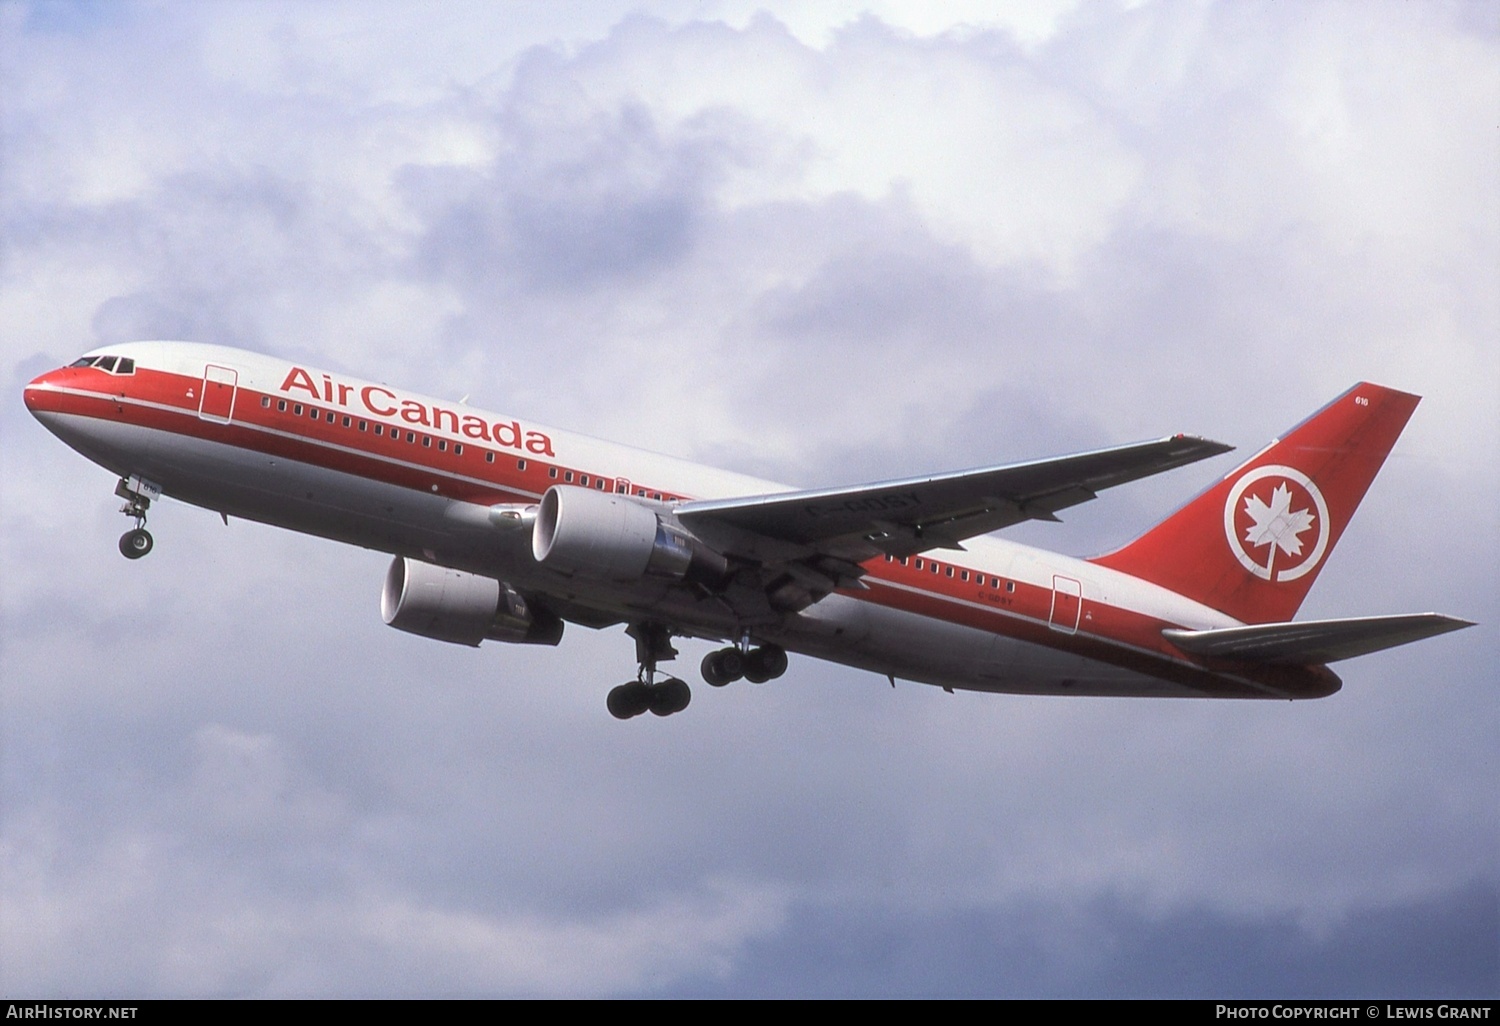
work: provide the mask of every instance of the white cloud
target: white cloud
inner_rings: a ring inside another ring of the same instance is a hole
[[[751,5],[667,5],[648,18],[606,8],[387,7],[240,3],[127,8],[75,22],[22,5],[1,6],[6,162],[0,166],[0,345],[9,389],[102,338],[171,333],[262,348],[604,435],[809,483],[932,470],[1189,429],[1250,449],[1365,376],[1429,395],[1308,605],[1310,616],[1434,607],[1493,621],[1500,255],[1496,42],[1435,7],[1150,5],[985,10],[803,5],[761,17]],[[1344,694],[1310,706],[1184,706],[951,696],[801,659],[780,685],[700,691],[683,717],[618,725],[603,713],[603,691],[631,671],[627,638],[571,628],[560,649],[455,649],[385,632],[374,617],[383,557],[161,503],[150,560],[120,561],[109,476],[67,453],[13,402],[0,416],[0,592],[4,601],[0,830],[0,969],[7,990],[66,993],[623,993],[733,978],[753,950],[798,950],[808,907],[846,923],[1039,907],[1071,928],[1026,927],[1041,957],[1082,968],[1095,904],[1117,900],[1166,923],[1186,911],[1317,928],[1495,883],[1493,640],[1482,629],[1347,665]],[[1016,536],[1076,552],[1122,541],[1207,480],[1211,467],[1131,488]]]

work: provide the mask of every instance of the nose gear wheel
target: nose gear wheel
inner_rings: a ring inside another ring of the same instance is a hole
[[[147,511],[152,500],[131,486],[132,479],[122,478],[116,486],[115,494],[127,501],[119,511],[135,520],[135,527],[122,535],[119,541],[119,551],[128,559],[138,559],[148,554],[154,546],[154,540],[150,532],[145,529]]]
[[[154,546],[153,536],[143,528],[134,528],[124,533],[119,540],[119,550],[127,559],[138,559],[148,554]]]

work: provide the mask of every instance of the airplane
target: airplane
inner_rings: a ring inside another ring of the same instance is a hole
[[[115,491],[134,526],[120,538],[120,552],[134,560],[153,550],[146,511],[163,495],[214,511],[392,554],[380,597],[384,623],[427,638],[477,647],[483,640],[557,646],[567,623],[596,629],[622,624],[635,644],[637,675],[607,692],[607,709],[619,719],[680,713],[691,701],[690,685],[657,669],[677,655],[676,637],[722,644],[701,661],[708,685],[769,681],[787,672],[789,651],[940,688],[1034,695],[1302,699],[1331,696],[1342,684],[1328,664],[1473,625],[1434,612],[1303,621],[1292,619],[1420,398],[1371,383],[1357,384],[1127,545],[1091,559],[1073,558],[1010,542],[993,533],[1026,520],[1050,520],[1101,491],[1226,452],[1233,447],[1184,434],[1064,456],[855,486],[801,490],[254,353],[189,342],[144,341],[102,346],[26,385],[24,404],[48,430],[119,478]]]

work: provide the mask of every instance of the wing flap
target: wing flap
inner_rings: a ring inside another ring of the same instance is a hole
[[[1426,613],[1294,622],[1282,622],[1198,631],[1172,628],[1163,630],[1162,635],[1187,653],[1270,664],[1321,665],[1398,646],[1474,625],[1470,621],[1431,612]]]

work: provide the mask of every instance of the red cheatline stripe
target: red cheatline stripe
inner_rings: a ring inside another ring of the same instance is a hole
[[[122,422],[215,442],[428,493],[438,484],[437,495],[482,505],[535,501],[551,482],[546,469],[560,464],[466,440],[461,457],[452,451],[453,438],[305,402],[303,417],[277,410],[274,394],[269,408],[261,406],[261,393],[242,388],[237,393],[233,420],[227,424],[202,419],[186,392],[202,382],[158,372],[138,372],[131,395],[55,383],[33,390],[33,405],[46,410]],[[1181,655],[1160,636],[1161,628],[1176,625],[1126,609],[1084,599],[1091,621],[1081,621],[1078,633],[1064,634],[1047,626],[1053,590],[1020,580],[1005,609],[957,594],[965,589],[980,593],[977,584],[876,558],[865,565],[871,579],[885,587],[849,595],[859,599],[1083,656],[1097,661],[1169,680],[1210,693],[1222,690],[1226,672],[1207,669],[1214,661]],[[1263,667],[1249,674],[1240,666],[1232,677],[1257,692],[1295,695],[1319,688],[1323,679],[1309,671],[1293,667]],[[447,452],[404,441],[407,432],[451,443]],[[370,422],[372,430],[361,432],[341,424],[344,417]],[[372,434],[376,422],[401,433],[400,439]],[[322,414],[315,422],[304,411],[314,408]],[[497,453],[493,464],[483,458],[486,451]],[[612,483],[614,478],[574,470]],[[518,469],[517,459],[527,460],[527,471]],[[326,423],[329,410],[335,414],[335,424]]]

